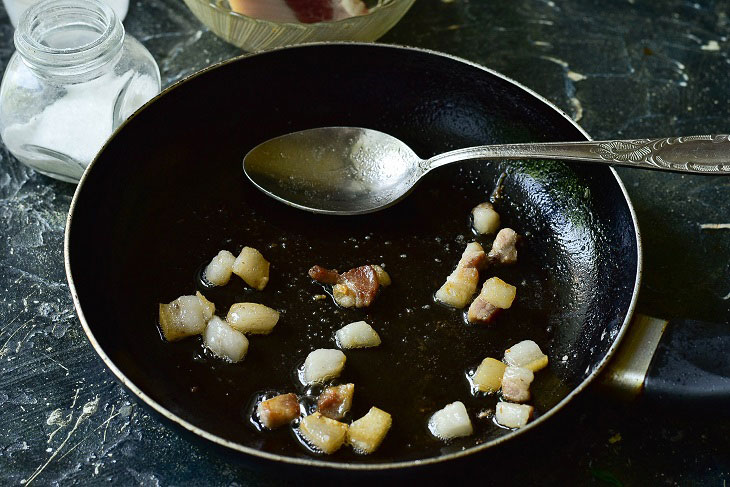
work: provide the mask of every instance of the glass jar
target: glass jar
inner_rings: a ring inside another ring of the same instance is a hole
[[[110,6],[97,0],[44,0],[24,11],[14,37],[16,51],[9,61],[0,86],[0,135],[9,151],[23,163],[46,175],[69,182],[78,181],[86,168],[115,129],[136,110],[161,91],[159,68],[150,53],[135,39],[125,34],[122,24]]]
[[[3,0],[3,2],[11,23],[15,27],[17,27],[19,19],[24,11],[32,5],[39,2],[41,0]],[[101,0],[113,7],[118,18],[123,22],[128,10],[129,4],[129,0]]]

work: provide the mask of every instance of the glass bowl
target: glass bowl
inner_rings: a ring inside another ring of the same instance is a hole
[[[259,51],[280,46],[317,41],[373,41],[383,35],[396,24],[416,0],[379,0],[369,9],[368,13],[343,19],[310,23],[275,21],[251,17],[232,11],[227,0],[183,0],[195,16],[218,36],[230,43],[246,51]]]

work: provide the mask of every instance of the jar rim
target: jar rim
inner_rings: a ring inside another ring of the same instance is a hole
[[[49,70],[63,70],[70,74],[79,74],[92,70],[109,61],[121,48],[124,38],[124,27],[114,11],[108,4],[95,0],[44,0],[29,7],[22,15],[14,35],[14,42],[17,50],[28,66]],[[98,34],[94,39],[74,45],[57,47],[44,41],[44,37],[68,25],[76,25]]]

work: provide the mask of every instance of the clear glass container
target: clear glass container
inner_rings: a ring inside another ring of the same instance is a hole
[[[0,135],[9,151],[20,161],[46,175],[69,182],[78,181],[86,168],[115,129],[138,108],[160,92],[160,72],[151,54],[135,39],[125,34],[122,24],[110,6],[97,0],[43,0],[23,12],[14,36],[16,51],[9,61],[0,86]]]
[[[23,12],[32,5],[39,2],[41,0],[3,0],[3,2],[12,25],[17,28],[18,22]],[[129,0],[101,0],[114,8],[116,14],[121,21],[123,21],[128,11],[129,4]]]

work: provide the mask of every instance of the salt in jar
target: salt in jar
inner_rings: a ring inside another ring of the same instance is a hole
[[[126,35],[121,22],[110,6],[97,0],[44,0],[28,8],[21,17],[14,38],[16,49],[7,66],[0,88],[0,135],[9,151],[20,161],[46,175],[69,182],[78,181],[86,168],[116,128],[136,110],[160,91],[160,76],[158,67],[150,53],[133,37]]]

